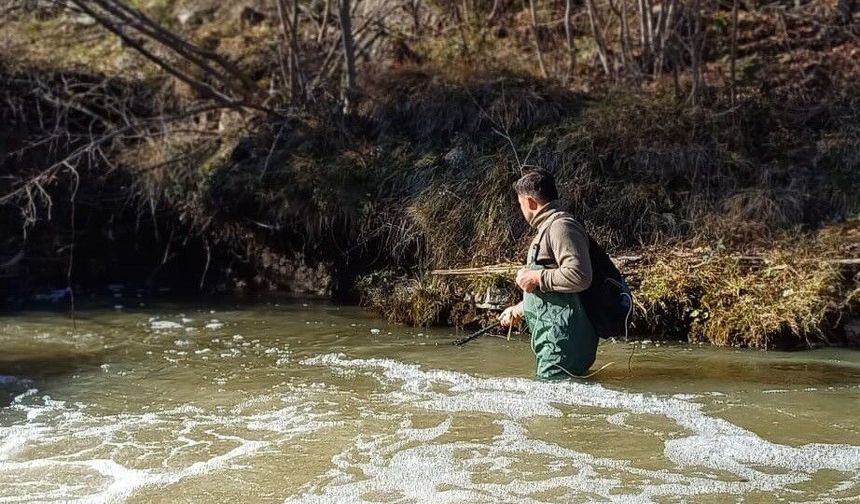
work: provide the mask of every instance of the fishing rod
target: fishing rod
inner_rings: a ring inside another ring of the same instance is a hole
[[[466,343],[475,339],[500,326],[499,321],[474,333],[470,335],[452,342],[456,346],[461,346]]]

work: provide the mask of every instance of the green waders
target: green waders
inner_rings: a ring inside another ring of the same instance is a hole
[[[584,376],[595,361],[598,342],[598,338],[585,312],[578,294],[572,293],[543,292],[537,290],[532,293],[524,293],[524,318],[531,334],[531,344],[536,360],[536,376],[540,379],[558,379],[573,376]],[[544,267],[530,263],[527,268],[538,270]]]

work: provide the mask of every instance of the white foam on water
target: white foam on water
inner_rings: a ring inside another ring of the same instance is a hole
[[[25,417],[26,421],[0,427],[0,503],[65,502],[92,504],[121,502],[143,488],[168,486],[189,478],[212,473],[231,471],[239,460],[248,458],[272,446],[287,442],[297,443],[300,436],[314,436],[319,431],[339,425],[330,412],[317,413],[313,410],[314,398],[309,391],[293,390],[287,395],[263,395],[233,408],[227,413],[217,414],[189,404],[158,412],[128,413],[101,416],[88,414],[86,406],[53,400],[34,391],[18,397],[7,409],[6,414]]]
[[[626,419],[629,414],[625,412],[619,412],[621,413],[610,414],[606,419],[610,424],[620,426],[626,425],[625,424]]]
[[[809,444],[797,447],[775,444],[726,420],[703,413],[701,405],[681,396],[632,393],[581,382],[549,383],[520,378],[484,378],[456,372],[429,369],[388,359],[348,359],[342,354],[328,354],[306,359],[301,364],[341,370],[354,370],[377,378],[389,392],[380,396],[401,408],[401,427],[397,433],[361,437],[332,461],[335,468],[285,502],[368,502],[382,495],[395,496],[397,501],[440,502],[485,501],[508,502],[566,502],[573,498],[625,502],[649,502],[662,496],[741,495],[751,492],[782,492],[796,496],[802,492],[788,487],[811,479],[820,469],[845,472],[845,478],[815,498],[855,489],[860,481],[860,446],[833,444]],[[529,435],[528,422],[544,416],[563,423],[562,405],[567,409],[585,408],[594,416],[593,409],[603,410],[607,428],[629,429],[637,415],[657,415],[674,424],[683,434],[662,435],[668,469],[643,469],[629,461],[598,457]],[[489,443],[439,440],[449,430],[458,412],[488,414],[503,432]],[[417,408],[442,413],[449,417],[436,428],[416,430],[408,425]],[[525,469],[531,461],[542,460],[539,470]],[[364,477],[355,477],[356,467]]]
[[[62,483],[57,483],[57,488],[48,490],[46,495],[34,495],[24,489],[32,486],[27,483],[20,485],[25,492],[17,496],[11,495],[0,495],[0,502],[34,502],[62,498],[62,502],[85,504],[95,504],[117,502],[128,497],[141,488],[173,484],[186,478],[224,469],[230,461],[257,451],[267,443],[256,441],[246,441],[225,453],[200,462],[196,462],[177,470],[140,470],[130,468],[109,459],[91,459],[79,461],[72,461],[52,459],[42,459],[19,462],[0,462],[0,472],[9,473],[33,472],[49,479],[52,473],[94,473],[108,481],[105,487],[92,494],[75,498],[66,493],[70,486]],[[7,489],[14,490],[18,485],[13,482],[6,482]],[[79,490],[87,491],[92,489],[79,487]]]
[[[184,328],[181,324],[173,321],[163,320],[152,320],[150,323],[150,329],[156,331],[161,331],[174,330]]]
[[[340,377],[334,383],[349,383],[357,376],[376,384],[369,397],[346,386],[299,380],[222,409],[189,404],[143,412],[98,415],[92,407],[51,398],[32,389],[15,398],[2,414],[13,421],[0,427],[0,503],[67,501],[87,503],[121,502],[146,488],[162,488],[211,473],[243,485],[236,469],[243,466],[271,472],[272,468],[258,458],[267,453],[290,454],[310,440],[337,453],[319,475],[304,467],[282,467],[309,482],[279,489],[288,503],[397,502],[563,502],[580,501],[645,502],[694,499],[699,494],[733,501],[753,492],[769,492],[792,501],[835,500],[856,494],[860,480],[860,446],[813,444],[796,447],[773,443],[728,421],[705,413],[701,403],[707,396],[636,394],[578,382],[546,383],[520,378],[487,378],[384,359],[350,359],[341,354],[328,354],[300,361]],[[590,451],[605,431],[616,443],[626,432],[655,439],[655,452],[640,454],[642,460],[659,460],[643,467],[641,460],[625,460],[610,450]],[[819,470],[841,471],[845,476],[828,474],[815,500],[794,485],[811,480]],[[260,347],[256,351],[280,365],[287,365],[289,350],[278,353]],[[542,432],[563,427],[571,431],[542,439]],[[326,444],[329,429],[337,429],[333,447]],[[216,360],[218,350],[204,353]],[[666,424],[652,431],[654,421]],[[277,489],[281,480],[266,483]]]

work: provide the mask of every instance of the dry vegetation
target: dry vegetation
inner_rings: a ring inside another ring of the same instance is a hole
[[[278,288],[351,291],[357,277],[364,303],[400,322],[468,324],[487,315],[473,306],[490,285],[515,293],[506,277],[445,280],[426,274],[429,269],[520,261],[529,232],[513,204],[509,185],[527,167],[540,166],[556,172],[566,204],[611,251],[644,257],[627,268],[638,298],[637,334],[658,334],[723,345],[788,346],[838,340],[844,320],[858,314],[856,266],[819,261],[858,256],[856,223],[860,212],[860,75],[856,2],[640,1],[531,2],[414,0],[220,2],[197,0],[12,2],[0,26],[0,116],[10,127],[0,133],[1,257],[24,248],[31,257],[89,255],[90,264],[108,252],[116,268],[96,276],[85,258],[77,262],[77,279],[108,278],[133,256],[148,284],[156,286],[171,264],[192,286]],[[342,36],[342,4],[350,8],[349,44]],[[68,281],[63,258],[50,282]]]
[[[723,253],[712,255],[699,253],[689,254],[667,253],[653,254],[649,263],[633,270],[640,312],[639,323],[646,330],[686,336],[692,341],[707,342],[723,346],[750,346],[760,348],[776,346],[808,346],[826,343],[840,325],[842,317],[858,312],[856,267],[839,263],[833,256],[842,253],[856,254],[860,227],[853,224],[827,228],[816,236],[802,235],[784,237],[759,256],[741,256]]]

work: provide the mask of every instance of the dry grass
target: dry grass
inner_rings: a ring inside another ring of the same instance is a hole
[[[481,321],[487,321],[494,317],[492,313],[476,308],[476,304],[484,302],[488,291],[494,295],[494,302],[501,295],[505,304],[511,304],[517,301],[517,292],[512,276],[496,274],[468,277],[443,277],[427,274],[415,278],[389,271],[378,271],[361,278],[357,286],[362,296],[361,301],[364,306],[385,316],[394,322],[418,326],[425,326],[437,324],[449,324],[461,327]]]
[[[359,287],[362,292],[362,300],[364,305],[380,313],[384,313],[393,322],[422,326],[427,326],[433,324],[450,323],[446,316],[451,313],[453,306],[464,299],[461,294],[458,300],[457,285],[440,281],[435,278],[427,276],[418,278],[399,277],[390,272],[382,272],[362,278]]]
[[[637,323],[639,332],[660,333],[668,337],[687,335],[690,341],[708,342],[720,346],[747,346],[757,348],[808,346],[827,342],[831,336],[837,335],[843,315],[857,313],[860,308],[855,295],[858,284],[856,268],[827,262],[828,258],[843,257],[858,250],[858,225],[849,225],[827,227],[816,236],[807,234],[782,238],[755,261],[724,252],[703,259],[701,252],[691,256],[666,253],[656,254],[660,258],[633,271],[636,282],[635,293],[639,309]]]

